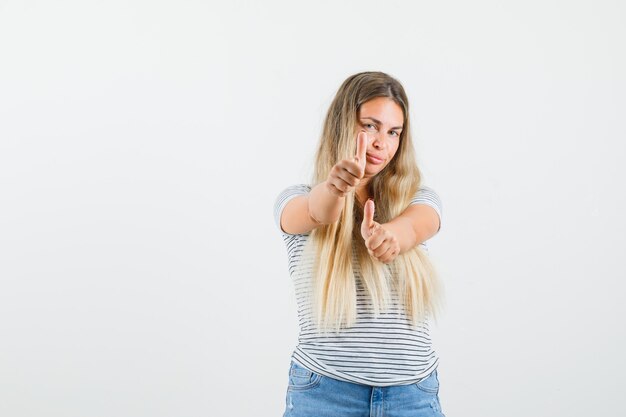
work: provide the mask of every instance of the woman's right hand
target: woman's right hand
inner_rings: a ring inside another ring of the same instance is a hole
[[[364,176],[366,161],[366,154],[368,138],[366,132],[360,132],[357,138],[357,145],[356,154],[354,158],[342,160],[335,164],[331,170],[328,178],[326,182],[329,189],[333,194],[340,197],[344,197],[350,192],[354,190]]]

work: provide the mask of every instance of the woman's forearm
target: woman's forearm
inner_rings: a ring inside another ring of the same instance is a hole
[[[397,239],[400,249],[399,254],[402,254],[415,247],[419,243],[416,235],[411,223],[411,219],[403,216],[398,216],[389,222],[381,224],[383,225],[381,226],[391,232]]]
[[[328,224],[333,223],[339,219],[344,205],[344,201],[345,197],[341,197],[334,194],[330,191],[327,181],[324,181],[312,188],[309,194],[309,215],[316,221],[321,224]]]

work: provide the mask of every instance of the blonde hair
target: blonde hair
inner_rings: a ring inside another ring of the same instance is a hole
[[[352,261],[358,262],[361,271],[360,278],[377,316],[390,305],[392,287],[404,295],[403,300],[407,315],[415,328],[429,313],[436,319],[441,304],[442,292],[437,273],[426,252],[418,245],[397,257],[394,261],[387,265],[371,257],[367,251],[360,231],[363,215],[363,208],[354,191],[346,196],[341,216],[335,223],[318,226],[311,232],[304,253],[315,253],[312,280],[313,298],[312,302],[313,316],[319,332],[339,331],[342,326],[351,327],[356,321],[357,294],[355,273]],[[339,88],[328,110],[315,159],[312,185],[326,181],[333,166],[342,159],[352,158],[356,152],[356,137],[359,131],[357,117],[360,105],[377,97],[389,97],[403,109],[404,121],[398,149],[394,157],[385,168],[367,183],[368,195],[373,196],[376,206],[374,220],[382,224],[392,220],[404,211],[420,187],[421,175],[417,165],[410,132],[408,99],[402,86],[396,79],[382,72],[361,72],[347,78]]]

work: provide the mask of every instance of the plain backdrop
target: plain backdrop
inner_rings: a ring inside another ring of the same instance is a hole
[[[446,416],[496,417],[626,415],[623,376],[626,371],[625,281],[626,75],[626,7],[621,1],[357,1],[275,2],[1,0],[0,5],[0,415],[15,417],[281,416],[284,410],[290,356],[297,342],[297,312],[285,247],[272,217],[275,198],[286,186],[309,181],[324,114],[341,82],[354,72],[381,70],[401,80],[409,96],[415,148],[425,184],[438,191],[443,204],[442,230],[429,241],[430,256],[440,271],[446,290],[446,310],[432,332],[439,358],[440,400]]]

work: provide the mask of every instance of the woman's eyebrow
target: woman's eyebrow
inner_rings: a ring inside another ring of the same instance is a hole
[[[381,124],[383,124],[380,121],[372,117],[361,117],[361,119],[369,119],[380,125]],[[403,127],[401,126],[391,127],[392,130],[397,129],[402,129]]]

